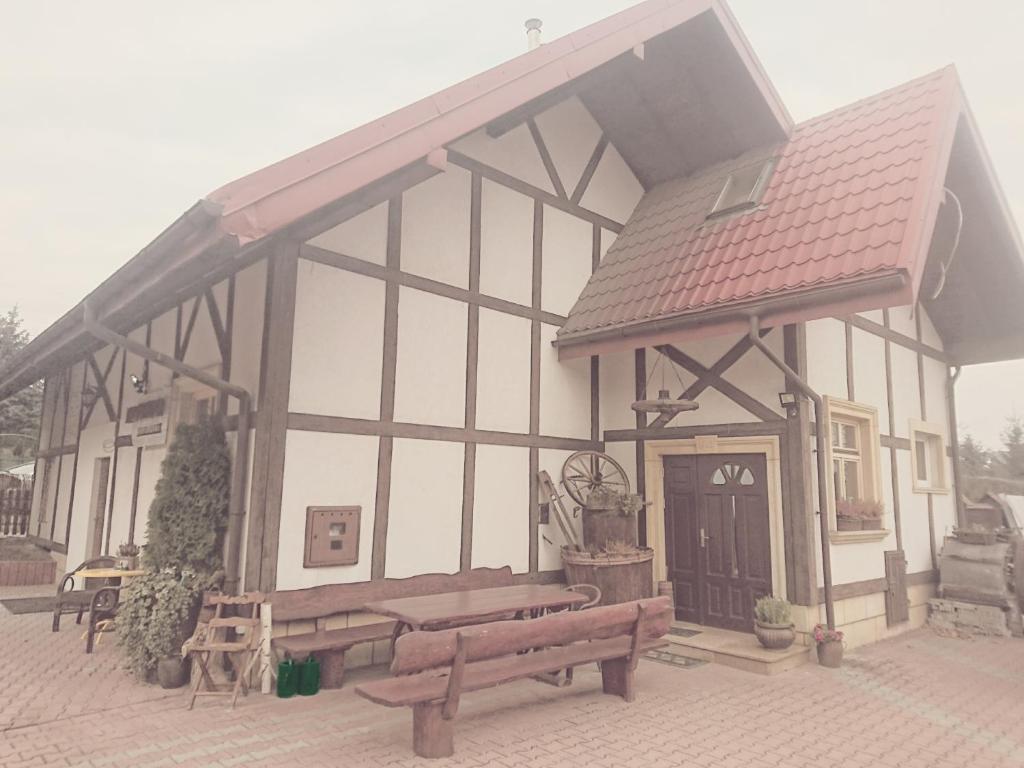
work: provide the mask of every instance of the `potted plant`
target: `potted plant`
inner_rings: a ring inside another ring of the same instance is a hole
[[[139,545],[132,543],[121,543],[118,548],[118,553],[116,561],[116,568],[123,570],[135,570],[138,564],[138,558],[140,551]]]
[[[841,666],[844,648],[844,633],[838,630],[829,629],[825,626],[819,624],[814,627],[813,634],[815,642],[819,665],[831,668],[837,668]]]
[[[142,679],[151,679],[155,674],[162,685],[172,687],[183,684],[188,674],[181,655],[181,646],[195,629],[203,591],[217,587],[222,580],[223,539],[227,521],[230,477],[230,458],[222,426],[217,421],[207,420],[195,425],[180,425],[163,461],[154,499],[147,520],[145,553],[143,563],[147,573],[130,581],[121,591],[116,628],[129,667]]]
[[[836,522],[838,531],[845,531],[862,530],[862,520],[859,514],[855,500],[839,499],[836,502]]]
[[[628,494],[598,486],[591,492],[583,509],[583,547],[562,546],[562,560],[567,582],[571,584],[593,584],[602,591],[602,604],[606,605],[630,601],[651,596],[653,585],[653,549],[637,546],[637,512],[644,507],[644,502],[639,496]]]
[[[997,532],[978,524],[974,524],[964,527],[954,527],[954,535],[957,540],[965,544],[984,545],[991,545],[996,543],[998,539]]]
[[[768,649],[777,650],[785,649],[791,646],[795,639],[794,625],[791,619],[791,606],[789,602],[783,599],[770,596],[763,596],[755,602],[755,621],[754,632],[762,646]]]
[[[861,519],[862,530],[881,530],[884,511],[884,507],[881,502],[877,501],[857,501],[858,512]]]

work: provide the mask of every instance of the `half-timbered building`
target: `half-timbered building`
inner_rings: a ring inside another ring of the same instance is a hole
[[[718,0],[650,0],[233,183],[201,200],[0,371],[0,398],[42,378],[46,389],[29,534],[72,564],[143,538],[161,462],[176,426],[217,412],[225,417],[235,462],[226,558],[230,588],[283,589],[509,565],[524,581],[559,577],[561,532],[542,515],[537,471],[557,472],[576,449],[603,450],[620,462],[647,505],[639,534],[655,551],[655,579],[673,581],[678,619],[750,632],[753,597],[771,592],[795,603],[798,628],[805,631],[831,611],[854,645],[921,624],[936,581],[936,553],[958,517],[954,384],[960,365],[1024,357],[1024,316],[1016,309],[1024,284],[1022,246],[952,67],[806,122],[794,124],[725,5]],[[630,406],[663,388],[700,406],[670,419],[635,413]],[[840,531],[836,508],[851,500],[882,505],[880,528]],[[340,539],[336,552],[307,547],[308,527],[323,524]]]

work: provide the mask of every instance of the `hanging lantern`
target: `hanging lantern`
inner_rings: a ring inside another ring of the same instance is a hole
[[[691,411],[699,409],[699,404],[693,400],[672,398],[668,389],[665,384],[665,364],[666,356],[659,350],[659,358],[652,367],[645,386],[645,391],[659,364],[661,365],[661,385],[657,398],[639,400],[632,403],[631,409],[639,413],[652,413],[660,416],[667,417],[666,422],[681,412]],[[678,372],[673,364],[672,369],[683,391],[686,389]]]
[[[673,416],[681,412],[697,410],[700,406],[696,401],[672,398],[668,390],[661,388],[656,399],[646,399],[633,402],[631,406],[632,410],[641,413],[652,413]]]

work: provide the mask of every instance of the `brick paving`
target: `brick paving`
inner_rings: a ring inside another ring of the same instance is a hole
[[[218,699],[201,701],[193,712],[186,711],[184,694],[138,684],[119,668],[118,650],[108,637],[92,657],[87,657],[72,620],[55,636],[45,615],[12,616],[0,608],[0,643],[5,651],[0,670],[0,767],[17,768],[32,766],[140,767],[177,766],[530,766],[595,766],[606,768],[708,766],[906,766],[913,768],[1024,766],[1024,640],[944,639],[923,630],[850,653],[842,670],[830,671],[809,664],[776,677],[765,678],[713,665],[683,669],[644,660],[639,668],[639,700],[631,705],[600,693],[600,677],[593,668],[578,669],[574,686],[564,690],[527,681],[465,696],[456,726],[456,756],[448,761],[424,761],[411,753],[411,711],[377,707],[353,695],[350,684],[381,670],[356,670],[344,690],[288,700],[252,694],[232,712]]]

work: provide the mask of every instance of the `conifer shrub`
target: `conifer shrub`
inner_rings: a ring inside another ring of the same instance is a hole
[[[206,420],[196,425],[180,425],[164,459],[147,523],[147,541],[142,558],[147,574],[130,580],[121,591],[116,624],[119,639],[129,668],[142,679],[150,678],[159,660],[176,656],[195,627],[203,592],[217,587],[223,578],[222,551],[229,506],[231,463],[223,429],[218,422]]]

